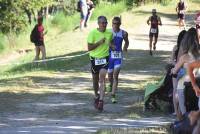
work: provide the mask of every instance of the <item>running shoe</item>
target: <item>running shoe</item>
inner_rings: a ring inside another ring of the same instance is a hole
[[[98,109],[101,113],[103,110],[103,102],[104,104],[103,100],[99,100],[98,105]]]

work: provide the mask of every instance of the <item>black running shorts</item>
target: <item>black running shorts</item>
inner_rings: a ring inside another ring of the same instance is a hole
[[[183,14],[178,13],[178,19],[183,19],[181,20],[185,19],[185,15]]]
[[[108,55],[107,57],[99,59],[98,58],[90,57],[91,65],[91,70],[92,74],[96,74],[99,73],[99,72],[102,68],[107,70],[108,69],[108,65],[109,57]]]

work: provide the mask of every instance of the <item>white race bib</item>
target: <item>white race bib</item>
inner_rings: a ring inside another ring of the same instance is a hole
[[[184,14],[184,10],[180,10],[179,12],[180,14]]]
[[[151,28],[150,32],[153,33],[157,33],[157,29],[153,28]]]
[[[122,53],[119,51],[111,51],[111,58],[114,59],[118,59],[122,58]]]
[[[105,61],[107,60],[103,58],[101,59],[95,59],[95,65],[102,65],[108,63]]]

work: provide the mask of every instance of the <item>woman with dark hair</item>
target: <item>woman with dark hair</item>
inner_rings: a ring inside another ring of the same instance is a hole
[[[181,68],[187,70],[188,66],[188,64],[194,61],[198,58],[200,54],[199,53],[199,46],[197,33],[195,28],[190,28],[186,34],[181,42],[181,47],[183,51],[183,54],[179,59],[175,66],[172,70],[172,74],[175,76]],[[182,77],[179,78],[177,86],[178,99],[180,111],[183,116],[186,112],[185,101],[184,93],[184,89],[185,87],[184,82],[190,82],[189,76],[186,70]]]
[[[175,67],[175,65],[179,59],[179,58],[182,53],[181,45],[181,41],[182,41],[184,36],[186,32],[186,30],[183,30],[179,33],[177,41],[177,45],[175,46],[174,47],[172,53],[172,63]],[[177,85],[178,81],[177,78],[172,78],[173,86],[173,102],[175,114],[176,114],[179,120],[180,120],[181,116],[180,111],[178,107],[178,100],[177,89]]]
[[[182,48],[181,47],[181,42],[184,37],[184,36],[186,32],[186,30],[183,30],[179,33],[177,41],[177,45],[175,46],[174,47],[172,53],[172,63],[175,64],[176,64],[176,63],[182,54],[182,50],[181,52]]]
[[[188,72],[190,77],[193,88],[195,91],[197,96],[200,96],[200,89],[197,85],[194,74],[193,73],[194,68],[200,68],[200,61],[196,61],[196,62],[191,63],[188,68]],[[200,12],[198,12],[195,17],[196,31],[197,31],[198,39],[199,42],[197,43],[200,43]],[[199,103],[199,109],[200,107],[200,101]]]

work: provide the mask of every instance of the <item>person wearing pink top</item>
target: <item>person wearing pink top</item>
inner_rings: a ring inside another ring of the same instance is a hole
[[[42,54],[42,59],[45,59],[46,57],[46,51],[44,41],[44,36],[46,33],[46,32],[44,33],[44,28],[42,22],[43,24],[43,18],[41,17],[39,17],[37,21],[39,22],[36,24],[37,30],[38,31],[37,34],[38,32],[37,41],[33,44],[35,44],[35,48],[36,52],[35,60],[38,60],[40,55],[40,51]]]

